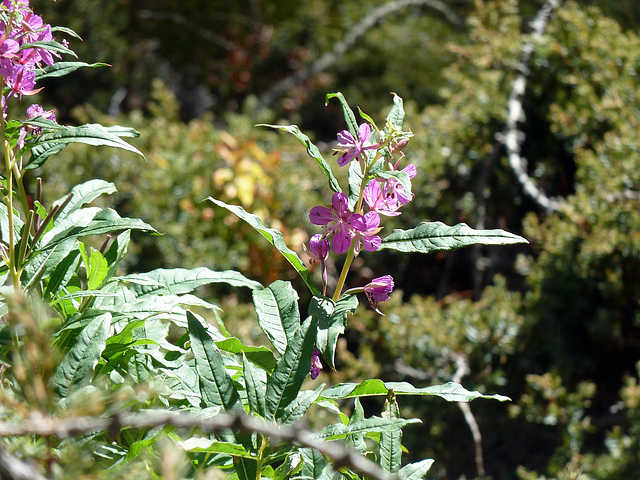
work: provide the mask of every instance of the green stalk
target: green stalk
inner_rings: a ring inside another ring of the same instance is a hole
[[[262,442],[258,453],[257,466],[256,476],[256,480],[260,480],[263,466],[264,462],[264,452],[269,443],[269,439],[262,435]]]
[[[341,295],[349,269],[355,257],[355,251],[353,242],[348,252],[332,299],[337,302]],[[376,163],[380,156],[379,150],[372,161],[368,164],[366,166],[360,188],[358,200],[354,212],[358,213],[361,211],[363,202],[365,183],[365,179],[372,165]]]

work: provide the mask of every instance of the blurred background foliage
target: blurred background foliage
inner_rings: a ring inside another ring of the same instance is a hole
[[[324,381],[374,377],[426,385],[458,378],[467,388],[510,395],[511,406],[478,401],[469,405],[482,439],[474,442],[467,416],[455,405],[402,397],[403,416],[419,416],[425,423],[407,429],[404,439],[411,458],[434,457],[433,477],[440,479],[477,478],[480,465],[492,479],[635,479],[640,462],[640,391],[637,366],[640,359],[640,78],[640,3],[635,0],[563,1],[533,54],[524,101],[523,151],[529,174],[547,195],[564,199],[560,211],[549,214],[524,193],[509,166],[499,137],[505,126],[508,97],[533,17],[544,2],[536,0],[459,0],[447,2],[447,12],[425,7],[400,9],[384,17],[325,68],[278,95],[271,95],[279,82],[308,68],[339,43],[384,0],[181,0],[117,0],[106,2],[32,0],[32,5],[49,23],[73,27],[86,41],[71,44],[84,62],[106,61],[114,67],[80,72],[61,82],[51,79],[37,99],[47,108],[56,105],[60,121],[131,125],[142,133],[135,145],[147,155],[144,162],[117,152],[69,146],[46,175],[54,187],[44,193],[51,202],[76,182],[96,177],[115,182],[120,193],[110,197],[121,214],[142,218],[165,234],[162,238],[137,237],[126,267],[132,272],[164,267],[234,268],[266,284],[280,277],[296,280],[289,267],[253,231],[204,200],[208,195],[243,206],[284,232],[287,243],[297,252],[314,232],[306,215],[312,206],[328,202],[328,190],[295,138],[253,125],[260,123],[298,123],[328,156],[337,131],[345,127],[338,104],[323,105],[326,92],[342,91],[352,105],[381,120],[389,108],[392,90],[405,98],[406,124],[415,135],[404,153],[419,169],[413,185],[416,197],[404,215],[386,223],[386,230],[411,227],[422,219],[504,229],[524,235],[532,243],[526,247],[478,247],[428,257],[387,253],[360,256],[349,282],[360,286],[374,275],[394,274],[397,290],[381,318],[361,305],[341,342],[338,371],[322,374]],[[206,293],[223,298],[228,329],[241,330],[251,316],[243,300],[219,291]],[[480,443],[484,465],[474,460]]]

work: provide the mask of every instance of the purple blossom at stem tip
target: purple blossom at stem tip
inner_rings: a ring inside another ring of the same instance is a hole
[[[357,139],[353,134],[347,130],[344,130],[337,134],[338,142],[334,154],[342,153],[341,154],[337,161],[338,166],[343,166],[348,164],[353,158],[359,158],[362,152],[366,150],[376,149],[379,145],[374,145],[364,146],[371,136],[371,129],[369,123],[364,123],[359,126]]]
[[[309,215],[309,219],[313,224],[325,227],[328,231],[325,237],[331,237],[331,242],[333,249],[336,254],[342,254],[348,251],[355,235],[355,230],[363,230],[366,226],[362,215],[351,212],[348,207],[348,200],[345,194],[339,192],[335,192],[332,198],[332,204],[330,209],[324,206],[317,206],[312,208]]]
[[[309,371],[311,379],[316,379],[320,372],[323,368],[322,363],[320,359],[320,352],[314,345],[313,352],[311,362],[311,366]]]
[[[387,275],[373,279],[369,284],[362,287],[373,309],[380,314],[383,314],[377,309],[377,304],[380,302],[386,301],[390,299],[389,295],[392,291],[394,287],[394,282],[392,276]]]

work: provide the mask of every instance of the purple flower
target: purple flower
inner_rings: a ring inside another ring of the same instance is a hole
[[[407,194],[403,186],[394,178],[386,180],[382,183],[374,179],[367,184],[364,191],[364,199],[368,206],[374,211],[382,215],[389,216],[395,216],[400,215],[399,208],[410,201],[414,197]],[[417,172],[415,165],[410,164],[402,170],[412,179],[416,176]]]
[[[55,110],[45,111],[39,104],[33,104],[27,108],[26,113],[27,119],[32,119],[38,117],[42,117],[52,121],[56,123]],[[35,135],[39,134],[42,130],[42,128],[34,126],[28,125],[25,127]]]
[[[328,279],[327,270],[325,262],[328,257],[330,249],[330,244],[328,240],[324,239],[322,234],[317,234],[312,236],[309,242],[309,251],[303,243],[303,248],[311,258],[311,263],[319,262],[321,265],[323,284],[323,295],[326,294],[326,290]]]
[[[309,372],[312,379],[316,379],[320,372],[323,368],[320,358],[320,353],[318,349],[314,346],[311,362],[311,366]]]
[[[365,222],[362,215],[351,212],[348,208],[348,199],[343,193],[335,192],[332,198],[332,202],[331,209],[324,206],[317,206],[312,208],[309,215],[310,220],[313,224],[323,226],[328,229],[327,235],[332,237],[332,246],[335,253],[340,254],[347,252],[355,235],[355,230],[365,230]]]
[[[354,251],[356,255],[359,253],[361,244],[364,246],[365,250],[372,252],[378,250],[381,244],[381,238],[376,234],[381,230],[380,225],[380,217],[375,211],[368,211],[363,217],[363,228],[357,228],[355,232],[355,236],[357,240],[354,247]]]
[[[408,196],[404,188],[399,184],[397,180],[393,179],[389,179],[388,181],[391,185],[399,202],[404,205],[412,200],[413,196],[414,195]],[[417,170],[414,164],[410,164],[401,170],[404,172],[412,179],[416,176]]]
[[[6,85],[10,88],[10,92],[6,99],[8,100],[14,96],[18,96],[21,100],[22,95],[31,95],[36,93],[42,89],[34,89],[35,85],[35,71],[31,70],[20,64],[13,63],[6,59],[0,59],[0,73],[4,78]]]
[[[364,123],[359,126],[358,133],[358,138],[355,138],[353,134],[347,130],[344,130],[337,134],[338,142],[334,154],[341,153],[340,157],[338,158],[337,163],[340,167],[346,165],[354,158],[359,158],[363,150],[377,149],[377,145],[364,146],[371,136],[371,129],[368,123]]]
[[[0,37],[0,57],[10,59],[16,58],[16,54],[18,53],[19,47],[18,42],[12,39],[6,37],[6,33]]]
[[[395,216],[400,215],[399,209],[401,205],[393,191],[389,189],[390,184],[386,181],[382,184],[373,178],[365,187],[364,194],[364,199],[371,210],[376,212],[381,215],[390,216]]]
[[[394,285],[393,279],[389,274],[381,277],[374,279],[363,288],[365,293],[366,294],[370,304],[375,311],[382,314],[377,307],[378,302],[389,300],[389,293],[392,292]]]

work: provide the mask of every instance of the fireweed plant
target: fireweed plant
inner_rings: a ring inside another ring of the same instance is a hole
[[[119,266],[127,252],[131,230],[158,233],[141,220],[120,217],[114,210],[89,205],[100,196],[115,192],[115,185],[98,179],[76,185],[69,194],[46,206],[43,181],[32,178],[71,142],[114,147],[143,155],[121,138],[138,135],[132,128],[98,125],[64,126],[57,123],[54,111],[35,104],[23,107],[30,96],[41,90],[40,80],[63,76],[80,68],[105,66],[61,59],[75,56],[66,39],[56,40],[56,34],[76,40],[74,31],[45,24],[25,0],[3,0],[0,5],[0,81],[2,85],[0,132],[5,163],[0,186],[0,272],[2,283],[0,309],[0,437],[0,450],[47,451],[29,460],[58,479],[77,470],[77,451],[87,452],[89,467],[118,476],[133,462],[141,462],[151,478],[158,478],[161,447],[169,439],[177,444],[187,460],[183,475],[195,478],[208,468],[219,468],[240,480],[302,478],[383,478],[388,473],[411,479],[424,477],[433,460],[402,465],[402,428],[419,420],[401,418],[396,398],[401,395],[435,395],[448,401],[465,402],[480,397],[506,400],[500,395],[481,395],[455,383],[426,387],[374,379],[330,386],[314,385],[324,365],[334,370],[336,344],[362,292],[376,312],[395,286],[391,275],[379,276],[362,287],[345,289],[346,279],[355,257],[384,249],[428,253],[475,244],[511,244],[526,240],[500,230],[474,230],[463,224],[451,227],[438,222],[423,222],[411,230],[396,230],[382,238],[383,218],[402,214],[402,207],[412,199],[411,179],[419,173],[402,152],[412,133],[403,130],[403,103],[396,94],[382,130],[363,112],[360,126],[341,93],[327,95],[341,102],[348,128],[338,134],[335,151],[338,168],[348,168],[348,187],[344,192],[317,147],[295,126],[272,126],[295,134],[324,173],[332,194],[325,205],[315,206],[309,213],[310,227],[318,230],[305,248],[312,262],[319,263],[321,284],[318,288],[301,258],[285,244],[283,235],[240,207],[209,199],[250,224],[290,262],[312,293],[308,319],[301,318],[298,294],[289,281],[276,281],[266,287],[233,271],[216,272],[205,267],[190,269],[160,269],[145,273],[118,275]],[[215,282],[250,289],[259,325],[270,342],[270,346],[248,346],[229,332],[218,316],[219,308],[192,294],[198,288]],[[289,426],[302,419],[313,405],[334,414],[337,421],[313,434]],[[386,400],[381,416],[365,417],[360,396],[384,396]],[[329,255],[344,256],[343,267],[332,293],[325,264]],[[346,399],[355,399],[349,416],[340,409]],[[237,421],[214,424],[226,415]]]

